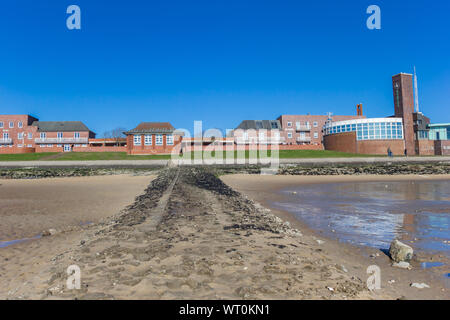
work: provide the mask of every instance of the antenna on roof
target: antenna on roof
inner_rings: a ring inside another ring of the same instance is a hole
[[[418,82],[417,80],[416,69],[414,65],[414,82],[415,102],[415,109],[416,113],[418,113],[420,112],[419,107],[418,87]]]

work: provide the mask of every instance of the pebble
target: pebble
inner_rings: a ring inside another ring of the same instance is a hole
[[[429,288],[431,287],[425,283],[411,283],[410,286],[413,287],[420,289]]]

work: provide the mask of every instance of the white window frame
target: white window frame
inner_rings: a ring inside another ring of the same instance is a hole
[[[319,137],[319,136],[318,132],[314,132],[313,134],[315,139],[318,139]]]
[[[167,135],[166,136],[166,144],[169,145],[173,145],[174,143],[174,136],[171,134]]]
[[[314,121],[313,124],[314,127],[318,127],[318,122],[316,121]]]
[[[152,136],[151,134],[148,134],[144,135],[144,145],[149,146],[153,145],[152,144]]]
[[[287,123],[287,127],[292,127],[292,122],[288,121]]]
[[[41,132],[40,135],[40,139],[46,139],[46,132]]]
[[[162,134],[158,134],[156,135],[155,136],[155,145],[159,146],[163,145],[163,136]]]
[[[80,137],[80,133],[79,132],[75,132],[74,134],[74,138],[77,139],[81,138]]]
[[[14,128],[14,123],[15,122],[11,121],[9,123],[9,128]]]
[[[9,133],[8,132],[4,132],[3,135],[3,139],[9,139]]]
[[[22,132],[20,133],[18,133],[18,138],[19,140],[23,140],[24,136],[24,133]]]
[[[23,122],[19,121],[18,124],[18,128],[23,128]]]
[[[292,139],[293,135],[292,137],[292,132],[288,132],[287,134],[287,138],[290,139]]]
[[[138,146],[142,145],[141,144],[141,135],[134,135],[133,140],[133,145]]]
[[[4,122],[0,121],[0,128],[4,128]]]
[[[60,139],[64,138],[63,137],[63,132],[58,132],[57,134],[57,138]]]
[[[28,133],[28,140],[32,140],[33,138],[33,134],[32,133]]]

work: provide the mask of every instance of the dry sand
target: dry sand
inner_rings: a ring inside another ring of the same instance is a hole
[[[273,213],[285,221],[289,221],[291,225],[301,230],[305,237],[310,237],[324,240],[322,247],[328,257],[337,263],[345,265],[349,271],[362,279],[367,279],[366,271],[368,266],[375,265],[381,267],[382,279],[382,289],[375,292],[378,297],[389,298],[420,299],[450,299],[450,289],[448,285],[448,280],[443,277],[444,271],[448,272],[449,259],[443,255],[436,256],[423,254],[419,254],[411,264],[414,270],[405,270],[392,267],[390,258],[378,250],[364,247],[359,247],[325,238],[320,230],[312,230],[288,212],[273,208],[270,203],[282,200],[284,196],[279,191],[290,186],[305,184],[350,182],[397,181],[442,180],[450,180],[450,175],[369,175],[347,176],[324,176],[266,175],[233,174],[220,177],[224,182],[234,189],[257,201],[266,207],[271,209]],[[421,269],[420,261],[445,261],[447,266],[425,270]],[[430,284],[431,288],[422,290],[409,287],[414,282]],[[369,255],[375,255],[374,259]]]

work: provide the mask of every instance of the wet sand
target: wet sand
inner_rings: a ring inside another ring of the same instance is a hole
[[[133,202],[135,197],[142,193],[154,177],[149,176],[111,175],[110,176],[80,177],[22,180],[6,180],[0,179],[0,242],[34,237],[40,235],[44,230],[53,229],[58,229],[95,223],[101,219],[115,214],[121,209]]]
[[[418,253],[416,258],[411,264],[414,270],[405,270],[392,267],[389,257],[381,251],[373,248],[357,246],[340,242],[326,237],[326,233],[322,230],[313,230],[289,212],[274,207],[273,202],[288,201],[286,196],[281,193],[281,189],[302,185],[332,183],[390,181],[419,181],[450,180],[450,175],[403,175],[389,176],[371,175],[349,176],[321,176],[259,175],[235,174],[220,177],[224,182],[236,190],[259,202],[266,207],[271,209],[273,213],[300,230],[304,235],[322,239],[325,243],[321,244],[328,257],[344,265],[356,275],[362,279],[367,279],[366,268],[370,265],[376,264],[381,268],[382,276],[382,289],[376,292],[380,295],[387,295],[393,297],[409,299],[450,299],[450,292],[449,281],[442,276],[450,261],[443,255],[433,255]],[[426,261],[445,261],[447,266],[425,270],[421,268],[421,263]],[[409,287],[412,282],[424,282],[430,285],[430,289],[417,289]]]

